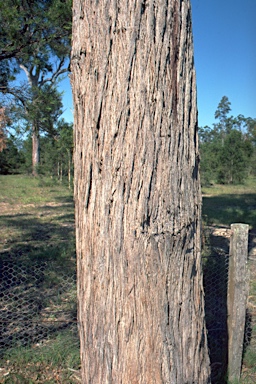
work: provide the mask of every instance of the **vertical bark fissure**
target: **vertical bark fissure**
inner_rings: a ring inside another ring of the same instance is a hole
[[[195,131],[197,126],[192,42],[188,0],[159,1],[103,0],[89,4],[82,10],[78,0],[74,0],[72,79],[75,110],[75,186],[77,241],[79,314],[83,381],[87,383],[122,383],[126,384],[171,383],[191,383],[204,384],[209,382],[209,373],[204,323],[202,286],[199,247],[200,192],[196,154],[199,149]]]

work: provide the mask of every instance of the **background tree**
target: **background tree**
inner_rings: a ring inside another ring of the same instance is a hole
[[[40,173],[56,177],[61,183],[65,177],[68,181],[69,188],[71,188],[71,184],[73,172],[72,156],[73,152],[73,125],[64,121],[65,120],[60,120],[57,125],[55,129],[55,136],[47,135],[42,138],[41,143],[41,148]]]
[[[23,59],[28,56],[33,56],[35,51],[40,47],[51,46],[57,50],[66,49],[71,35],[71,10],[72,4],[71,0],[38,0],[34,1],[22,0],[6,0],[0,2],[0,23],[1,27],[0,32],[0,63],[12,59]]]
[[[242,133],[236,129],[232,129],[230,133],[226,137],[219,153],[218,161],[219,159],[217,181],[224,184],[234,184],[243,182],[248,175],[249,166],[248,166],[250,158],[252,154],[252,146],[249,140],[243,137]]]
[[[57,92],[55,86],[56,82],[60,75],[67,72],[69,63],[67,59],[69,55],[70,49],[71,15],[71,0],[49,0],[51,1],[38,0],[34,2],[17,0],[15,1],[8,0],[1,3],[1,16],[3,19],[3,25],[8,24],[10,28],[4,28],[0,34],[1,40],[0,55],[3,59],[0,69],[6,68],[6,60],[8,60],[8,73],[4,76],[5,82],[1,89],[4,94],[9,93],[24,105],[25,116],[30,123],[32,134],[32,161],[33,173],[36,174],[39,163],[39,144],[40,130],[44,124],[41,119],[43,115],[43,120],[47,119],[48,110],[52,109],[52,100],[51,96],[52,92]],[[21,92],[20,88],[10,86],[9,82],[11,74],[17,73],[22,69],[27,77],[27,81],[26,92]],[[40,104],[46,114],[39,110]],[[48,104],[44,109],[44,103]]]
[[[219,154],[221,147],[221,138],[219,133],[217,133],[216,129],[213,129],[207,126],[199,129],[200,145],[200,156],[201,160],[200,162],[201,178],[201,182],[203,186],[210,186],[213,181],[217,179],[219,163]]]
[[[72,83],[75,113],[75,189],[79,316],[81,346],[82,378],[83,383],[190,383],[209,384],[209,363],[206,342],[200,249],[200,210],[201,204],[198,156],[196,89],[192,37],[190,0],[153,1],[133,0],[82,2],[75,0],[73,7]]]
[[[222,130],[225,130],[227,124],[226,124],[228,117],[228,115],[231,110],[231,104],[227,96],[223,96],[221,100],[218,105],[217,109],[215,113],[215,118],[218,119],[219,119],[219,124]]]
[[[7,147],[6,146],[6,141],[7,137],[6,132],[6,128],[8,121],[8,117],[6,116],[6,112],[4,107],[0,108],[0,152]]]
[[[253,158],[253,154],[255,153],[253,139],[253,128],[256,119],[246,118],[241,114],[236,117],[227,115],[231,110],[231,104],[225,95],[221,100],[215,113],[215,118],[219,118],[219,122],[213,125],[213,128],[207,127],[199,129],[200,144],[201,166],[202,181],[203,185],[209,185],[213,181],[226,184],[237,183],[241,183],[246,179],[253,168],[252,164]]]
[[[253,150],[250,163],[251,165],[250,173],[254,176],[256,175],[256,118],[248,118],[246,119],[247,133],[247,137],[250,141],[252,145]]]
[[[6,139],[5,146],[1,152],[0,150],[0,174],[15,174],[19,173],[23,171],[23,167],[25,163],[25,158],[22,152],[18,146],[15,138],[13,135],[9,135]]]
[[[68,184],[71,189],[73,174],[73,164],[72,160],[73,148],[73,125],[64,121],[63,119],[60,119],[54,127],[54,133],[50,132],[42,135],[40,142],[40,161],[38,170],[40,175],[49,176],[61,182],[63,181]],[[20,145],[20,152],[25,159],[21,169],[27,173],[31,173],[32,165],[32,155],[31,157],[32,139],[29,135]]]
[[[58,134],[57,138],[58,154],[58,177],[62,180],[63,173],[66,177],[67,176],[69,188],[71,188],[71,184],[73,173],[73,124],[68,123],[61,120],[58,125]]]

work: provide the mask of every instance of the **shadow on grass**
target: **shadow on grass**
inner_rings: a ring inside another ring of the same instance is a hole
[[[229,226],[233,223],[245,223],[250,225],[251,227],[256,228],[256,193],[254,194],[229,194],[214,196],[203,196],[203,215],[207,217],[210,224],[225,225]]]
[[[67,196],[59,196],[55,197],[55,200],[60,202],[63,203],[69,203],[73,205],[74,205],[74,199],[73,195],[69,195]]]
[[[52,207],[47,205],[36,211],[38,218],[33,213],[6,215],[0,216],[0,224],[7,237],[4,247],[0,254],[0,346],[2,353],[9,349],[41,342],[57,332],[74,326],[76,322],[76,270],[73,213],[63,215],[63,207]]]
[[[28,212],[29,213],[22,213],[0,216],[0,224],[3,229],[8,235],[11,235],[11,244],[17,243],[21,241],[23,242],[43,242],[47,241],[51,242],[51,240],[60,242],[70,240],[74,238],[74,212],[68,213],[68,206],[67,209],[67,213],[63,214],[63,207],[46,205],[41,207],[37,214]]]

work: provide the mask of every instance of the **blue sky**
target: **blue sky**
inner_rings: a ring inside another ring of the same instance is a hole
[[[214,115],[220,100],[224,95],[228,97],[231,104],[231,115],[235,116],[242,114],[246,117],[256,118],[256,0],[192,0],[192,11],[194,42],[195,61],[197,77],[198,106],[199,126],[211,125],[215,122]]]
[[[198,109],[199,126],[211,125],[215,122],[214,115],[219,102],[224,95],[228,97],[231,103],[231,114],[235,116],[242,114],[246,117],[256,118],[256,0],[191,0],[192,8],[195,60],[197,79]],[[65,79],[60,86],[65,91],[63,100],[65,112],[63,116],[67,121],[72,121],[72,95],[69,80]]]

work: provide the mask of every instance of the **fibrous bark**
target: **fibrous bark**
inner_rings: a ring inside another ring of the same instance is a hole
[[[209,364],[204,321],[204,305],[200,256],[200,218],[201,200],[198,167],[197,113],[190,2],[186,0],[115,0],[81,1],[75,0],[73,10],[72,82],[75,116],[75,150],[74,154],[79,317],[83,383],[116,383],[130,384],[169,383],[173,384],[194,383],[209,383]]]
[[[38,169],[40,158],[40,141],[39,128],[38,128],[36,123],[33,123],[32,130],[32,172],[33,176],[37,176],[38,174]]]

